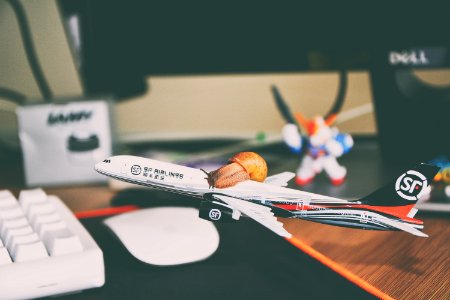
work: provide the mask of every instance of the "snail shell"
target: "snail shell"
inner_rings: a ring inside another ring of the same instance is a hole
[[[267,165],[264,159],[256,153],[252,152],[240,152],[229,159],[228,164],[227,164],[216,170],[209,173],[203,170],[207,175],[206,179],[211,187],[220,188],[225,188],[233,186],[240,182],[247,180],[253,180],[263,182],[267,176]]]

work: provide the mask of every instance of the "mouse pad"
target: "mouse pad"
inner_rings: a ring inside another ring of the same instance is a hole
[[[104,218],[82,219],[83,223],[103,251],[105,260],[106,284],[101,288],[86,291],[67,297],[75,299],[236,299],[377,299],[372,295],[301,251],[282,238],[274,234],[250,219],[242,219],[238,222],[232,223],[215,224],[220,234],[220,244],[217,252],[205,261],[178,266],[160,267],[144,264],[132,256],[102,222]]]

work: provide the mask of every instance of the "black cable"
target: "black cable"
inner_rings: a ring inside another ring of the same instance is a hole
[[[301,132],[301,128],[298,123],[295,117],[290,110],[290,109],[287,104],[284,100],[281,94],[278,89],[275,85],[272,85],[271,88],[272,93],[274,97],[276,104],[280,112],[287,123],[289,123],[297,125],[299,132]]]
[[[344,102],[347,88],[347,81],[348,83],[347,76],[347,72],[343,70],[342,70],[340,71],[339,72],[339,78],[340,80],[338,93],[335,100],[333,107],[330,110],[326,115],[324,119],[326,120],[329,116],[338,114],[340,112]]]
[[[45,101],[48,102],[54,97],[47,82],[41,67],[38,61],[37,55],[34,46],[29,27],[28,21],[26,17],[25,12],[21,3],[17,0],[6,0],[12,7],[17,19],[19,26],[24,47],[29,64],[32,72],[42,95]]]
[[[17,104],[18,105],[24,105],[27,97],[23,94],[19,92],[3,87],[0,87],[0,98],[4,98],[8,100]]]
[[[339,90],[333,105],[329,112],[325,115],[324,119],[326,120],[332,115],[336,115],[340,112],[344,102],[346,93],[348,80],[347,76],[347,72],[343,70],[339,70]],[[274,97],[278,108],[283,117],[287,123],[291,123],[297,125],[300,131],[300,127],[296,119],[292,113],[291,113],[289,108],[280,93],[277,87],[273,85],[271,88]]]

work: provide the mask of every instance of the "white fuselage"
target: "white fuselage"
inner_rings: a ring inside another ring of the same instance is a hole
[[[201,197],[205,194],[214,192],[246,200],[256,200],[285,203],[313,202],[317,204],[322,202],[327,203],[354,203],[348,201],[321,195],[254,181],[245,181],[229,188],[219,189],[210,188],[204,172],[198,169],[161,161],[133,156],[121,155],[109,158],[95,165],[95,170],[105,175],[124,181],[140,185],[167,190],[178,193],[188,194]]]

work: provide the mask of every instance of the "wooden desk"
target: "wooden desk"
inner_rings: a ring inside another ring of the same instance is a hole
[[[319,224],[298,220],[285,220],[286,228],[298,238],[368,282],[394,298],[399,299],[450,299],[449,253],[450,222],[447,218],[429,217],[422,217],[426,225],[425,232],[431,236],[427,238],[419,238],[405,233],[393,232],[366,231]]]

